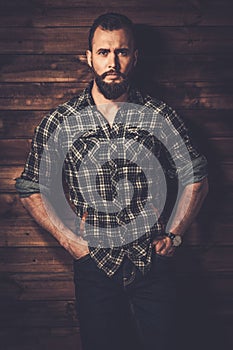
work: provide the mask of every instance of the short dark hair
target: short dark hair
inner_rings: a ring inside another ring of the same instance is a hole
[[[108,30],[111,31],[121,29],[125,29],[129,31],[132,35],[134,42],[135,40],[134,25],[130,19],[126,16],[118,13],[106,13],[104,14],[99,16],[93,23],[93,24],[90,29],[89,34],[89,41],[88,39],[89,46],[89,50],[92,51],[92,43],[94,35],[95,32],[98,27],[100,27],[104,30]]]

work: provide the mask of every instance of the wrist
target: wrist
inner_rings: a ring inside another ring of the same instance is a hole
[[[69,248],[72,244],[73,243],[76,241],[77,241],[77,236],[72,232],[68,231],[67,230],[67,227],[66,230],[67,232],[64,232],[66,231],[60,232],[60,237],[59,242],[65,249],[69,249]]]
[[[176,248],[177,247],[179,247],[182,243],[183,240],[181,235],[172,233],[173,232],[165,232],[165,236],[170,238],[171,242],[172,242],[172,246]]]

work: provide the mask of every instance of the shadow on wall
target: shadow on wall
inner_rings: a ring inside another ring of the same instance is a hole
[[[160,36],[158,31],[154,28],[150,26],[142,24],[142,25],[139,24],[135,26],[136,43],[139,50],[138,62],[135,71],[134,80],[135,84],[144,90],[144,91],[153,95],[155,91],[157,91],[159,86],[151,78],[156,76],[156,70],[160,69],[157,59],[158,55],[165,43]]]
[[[220,348],[225,349],[230,349],[230,340],[223,322],[219,316],[217,319],[216,306],[216,297],[211,289],[205,276],[208,271],[204,270],[199,257],[204,253],[205,249],[211,249],[215,244],[211,235],[214,227],[219,220],[219,214],[224,206],[224,202],[225,198],[223,190],[223,186],[225,182],[224,175],[220,167],[221,157],[218,151],[208,140],[208,130],[201,129],[194,120],[185,123],[191,131],[192,136],[201,152],[207,156],[209,166],[210,192],[201,211],[198,218],[203,231],[204,235],[201,239],[201,247],[194,249],[187,247],[182,248],[177,258],[177,268],[178,276],[177,280],[178,294],[178,308],[180,336],[178,333],[178,349],[181,350],[187,349],[192,350],[196,349],[203,350],[209,349],[216,350]],[[156,78],[158,70],[167,68],[161,65],[161,52],[166,52],[166,44],[162,39],[157,29],[146,25],[137,25],[136,29],[137,45],[139,49],[139,53],[138,64],[135,73],[134,83],[145,91],[153,96],[166,100],[170,96],[163,96],[162,87]],[[179,273],[180,269],[184,271],[184,265],[186,273]],[[210,221],[208,214],[212,216]]]

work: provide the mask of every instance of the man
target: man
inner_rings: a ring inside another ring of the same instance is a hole
[[[181,243],[183,235],[197,214],[208,191],[206,160],[194,147],[182,121],[176,113],[163,102],[143,94],[132,86],[131,80],[138,55],[134,33],[134,26],[128,18],[122,15],[110,13],[97,18],[91,28],[89,36],[88,64],[93,71],[94,79],[80,95],[59,107],[44,118],[36,130],[31,149],[24,171],[16,184],[23,204],[39,224],[53,235],[58,241],[74,258],[74,266],[77,306],[83,350],[110,349],[167,349],[174,345],[176,320],[175,315],[176,297],[175,292],[173,255]],[[51,194],[53,179],[57,177],[59,160],[62,166],[77,220],[75,231],[67,227],[55,211]],[[176,207],[170,219],[164,222],[162,213],[166,202],[166,184],[164,172],[171,177],[175,177],[179,185]]]

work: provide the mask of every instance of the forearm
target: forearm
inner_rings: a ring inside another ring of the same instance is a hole
[[[169,227],[170,228],[166,229],[175,234],[183,235],[187,229],[192,223],[197,215],[199,211],[208,192],[208,181],[206,177],[205,179],[199,182],[193,184],[187,185],[184,189],[178,204],[175,214]]]
[[[195,218],[199,211],[206,196],[208,192],[208,182],[206,178],[200,182],[192,184],[186,186],[179,200],[175,214],[170,225],[169,222],[166,230],[171,232],[174,234],[183,235],[187,229],[191,224]],[[166,236],[162,237],[153,241],[153,245],[155,246],[155,250],[157,254],[172,256],[174,253],[175,249],[170,238]]]
[[[33,194],[28,197],[24,198],[20,198],[23,205],[39,225],[53,235],[54,238],[67,250],[68,250],[73,257],[78,258],[82,256],[86,252],[88,252],[87,244],[88,243],[81,238],[76,236],[62,221],[55,212],[53,208],[46,198],[46,197],[40,194]]]

